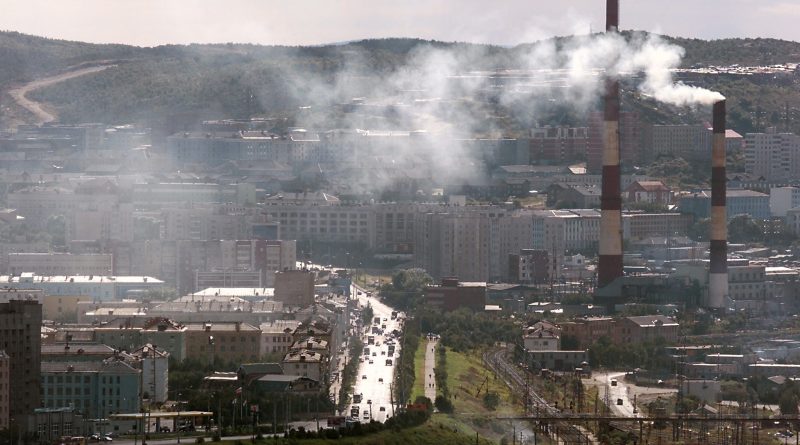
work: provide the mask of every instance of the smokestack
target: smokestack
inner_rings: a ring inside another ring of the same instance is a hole
[[[602,180],[600,204],[601,210],[598,275],[598,287],[602,288],[623,275],[622,229],[620,171],[619,117],[620,113],[619,84],[617,80],[611,79],[606,79],[605,86],[604,109],[604,143],[602,159]],[[607,0],[606,22],[606,32],[616,32],[618,28],[618,0]]]
[[[708,307],[718,309],[724,307],[724,299],[728,294],[727,245],[726,189],[726,159],[725,146],[726,116],[725,99],[714,103],[713,108],[712,172],[711,179],[711,213],[709,295]]]

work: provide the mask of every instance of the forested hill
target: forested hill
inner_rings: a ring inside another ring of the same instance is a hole
[[[162,116],[191,112],[205,117],[292,116],[298,106],[315,105],[335,93],[340,97],[372,96],[386,73],[396,73],[422,46],[459,49],[464,59],[460,63],[474,69],[518,68],[523,54],[530,50],[530,44],[507,47],[398,38],[365,40],[333,45],[298,47],[238,44],[172,45],[144,48],[125,45],[101,45],[50,39],[9,32],[0,32],[0,90],[50,74],[61,72],[81,64],[111,60],[119,62],[117,66],[96,74],[76,78],[34,92],[30,96],[53,106],[65,122],[94,121],[117,123],[146,120]],[[686,49],[685,67],[700,63],[711,65],[762,65],[800,61],[800,43],[771,39],[727,39],[710,41],[664,37]],[[781,120],[781,112],[786,105],[800,107],[800,96],[795,85],[771,86],[727,79],[708,86],[721,90],[730,98],[733,120],[743,132]],[[508,134],[532,124],[507,110],[479,109],[494,105],[470,103],[472,114],[499,117],[496,127]],[[656,120],[668,121],[684,114],[651,105],[632,95],[631,106]],[[568,111],[555,109],[542,124],[572,124],[574,119]],[[748,123],[755,112],[761,120]],[[6,94],[1,102],[9,103]]]

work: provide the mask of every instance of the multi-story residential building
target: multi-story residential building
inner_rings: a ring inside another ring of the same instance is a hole
[[[33,289],[40,289],[49,296],[59,295],[72,296],[87,296],[96,301],[120,299],[148,291],[159,291],[163,289],[164,282],[155,278],[147,276],[106,276],[102,275],[52,276],[42,276],[27,272],[17,276],[0,276],[0,284]]]
[[[8,273],[12,275],[18,275],[24,272],[32,272],[39,275],[49,276],[68,275],[96,275],[107,276],[112,274],[112,254],[84,254],[54,253],[8,253]]]
[[[284,270],[275,274],[275,300],[281,302],[285,305],[290,306],[298,306],[303,307],[314,303],[315,285],[315,272],[308,270]]]
[[[616,335],[615,326],[615,320],[610,317],[586,317],[588,318],[579,319],[572,321],[560,323],[561,333],[562,342],[568,336],[577,341],[580,348],[585,348],[590,346],[603,336],[613,341]]]
[[[619,131],[621,167],[623,171],[629,171],[640,162],[640,154],[638,149],[641,131],[641,125],[637,114],[630,112],[620,112]],[[605,124],[602,112],[591,112],[588,118],[588,133],[589,141],[586,154],[587,164],[587,169],[590,173],[601,174],[603,148],[605,144],[604,133]],[[626,183],[621,185],[625,187]]]
[[[641,316],[623,317],[617,321],[616,334],[616,341],[621,344],[636,344],[644,342],[651,342],[662,339],[669,343],[675,342],[678,338],[679,330],[679,324],[673,319],[660,315],[652,315],[648,316]]]
[[[324,375],[325,371],[325,364],[323,355],[318,352],[306,350],[299,350],[295,351],[291,351],[285,355],[281,363],[285,375],[294,375],[307,377],[316,381],[320,382]]]
[[[581,159],[585,159],[589,144],[589,130],[585,127],[544,127],[531,129],[528,139],[521,139],[528,143],[530,163],[535,164],[566,164]]]
[[[11,371],[10,362],[10,358],[4,351],[0,350],[0,430],[7,430],[10,425],[10,403],[11,391],[10,386],[11,382],[10,377]]]
[[[201,204],[190,203],[180,207],[168,207],[161,210],[163,222],[163,240],[177,241],[188,240],[247,240],[252,238],[252,225],[262,221],[258,208],[230,203],[215,203]]]
[[[650,125],[644,126],[643,138],[644,160],[654,160],[661,156],[674,157],[682,157],[690,160],[707,158],[711,149],[711,129],[704,125]]]
[[[531,284],[543,284],[548,282],[552,269],[549,252],[543,249],[521,249],[519,254],[509,254],[509,277],[512,282]]]
[[[660,181],[635,181],[628,186],[623,193],[628,202],[639,203],[648,203],[668,205],[672,203],[672,191]]]
[[[182,205],[187,202],[198,203],[226,203],[231,202],[241,205],[251,206],[256,204],[256,194],[255,185],[246,183],[228,184],[189,182],[163,182],[155,183],[149,182],[133,184],[132,188],[133,204],[142,207],[151,207],[157,205],[161,207],[172,205]]]
[[[0,242],[0,274],[9,274],[8,267],[9,254],[16,253],[47,253],[51,250],[48,242]]]
[[[307,240],[325,242],[335,242],[359,244],[371,248],[375,245],[375,213],[370,206],[339,205],[339,199],[321,192],[316,193],[300,194],[283,193],[266,198],[264,210],[273,220],[279,221],[283,237],[287,239]]]
[[[633,212],[625,212],[623,215],[623,235],[625,239],[640,240],[655,236],[672,236],[685,234],[693,222],[692,216],[688,214],[674,213],[655,213]]]
[[[174,359],[180,362],[186,358],[186,327],[169,319],[151,316],[147,318],[119,318],[103,324],[92,327],[94,341],[122,350],[133,351],[146,344],[152,344],[166,352]]]
[[[548,206],[560,208],[579,208],[584,209],[599,208],[601,187],[593,184],[573,183],[553,183],[547,190],[547,202]]]
[[[454,207],[442,209],[438,212],[418,214],[414,221],[414,261],[436,278],[453,277],[471,281],[484,281],[509,278],[509,254],[518,253],[520,248],[532,248],[531,230],[533,222],[530,214],[526,212],[510,212],[503,208],[490,206],[474,206],[462,208]]]
[[[800,188],[796,187],[775,187],[770,189],[769,194],[769,203],[771,215],[774,217],[786,217],[788,210],[800,207]]]
[[[733,266],[728,266],[729,294],[729,298],[733,300],[755,300],[764,303],[766,300],[766,275],[765,266],[750,264],[751,265]]]
[[[41,362],[41,379],[37,386],[41,385],[41,393],[42,403],[45,408],[58,408],[73,407],[87,418],[102,419],[116,413],[134,413],[139,411],[140,401],[140,372],[121,360],[110,359],[103,361],[51,362]]]
[[[770,181],[792,181],[800,177],[800,136],[789,133],[780,133],[771,128],[767,133],[746,133],[745,138],[745,172]]]
[[[142,391],[147,393],[148,399],[157,403],[163,403],[167,401],[169,388],[168,384],[169,366],[169,353],[162,349],[152,344],[148,343],[133,351],[126,354],[126,358],[134,368],[141,371],[141,377]]]
[[[261,334],[261,357],[277,353],[284,354],[288,352],[291,346],[294,342],[292,333],[300,326],[301,322],[296,320],[278,320],[271,322],[260,324]]]
[[[0,303],[0,344],[9,358],[10,366],[9,380],[10,384],[10,391],[9,418],[19,421],[25,416],[32,414],[34,409],[40,406],[41,325],[42,321],[42,307],[36,300],[13,300],[6,303]]]
[[[186,357],[206,362],[239,363],[258,361],[261,349],[261,329],[246,323],[234,322],[226,323],[187,323],[186,328]]]
[[[455,278],[443,278],[440,285],[425,286],[424,294],[425,302],[432,307],[440,309],[444,311],[453,311],[462,308],[467,308],[477,312],[481,312],[485,310],[486,302],[486,282],[462,282]]]
[[[769,195],[751,190],[739,189],[728,189],[726,194],[727,214],[728,219],[741,214],[748,214],[752,217],[758,219],[766,219],[770,217],[769,200]],[[678,202],[678,209],[683,213],[687,213],[692,215],[696,218],[707,218],[710,216],[711,200],[711,195],[710,190],[701,190],[682,195]]]

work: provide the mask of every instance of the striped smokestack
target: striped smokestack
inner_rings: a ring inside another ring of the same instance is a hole
[[[604,110],[604,144],[602,160],[602,180],[600,204],[601,210],[598,275],[598,287],[602,288],[623,275],[622,229],[621,204],[620,169],[619,117],[620,113],[619,84],[617,80],[607,78],[605,85]],[[616,32],[618,28],[618,15],[619,7],[618,0],[607,0],[606,21],[606,32]]]
[[[728,293],[727,246],[726,188],[726,164],[725,141],[726,122],[725,99],[713,104],[712,174],[711,179],[711,215],[709,289],[709,308],[724,308],[724,300]]]

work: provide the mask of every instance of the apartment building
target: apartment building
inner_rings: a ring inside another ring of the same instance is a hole
[[[104,361],[52,362],[41,362],[41,378],[37,375],[37,390],[40,384],[43,408],[62,408],[73,407],[86,417],[96,419],[106,419],[110,414],[139,412],[140,402],[140,372],[121,360],[112,359]]]
[[[98,275],[107,276],[112,274],[112,254],[85,254],[55,253],[8,253],[8,273],[12,275],[18,275],[24,272],[32,272],[38,275],[52,276],[63,275]]]
[[[261,333],[260,329],[250,324],[238,322],[229,322],[225,323],[186,323],[186,357],[210,363],[216,362],[225,363],[234,363],[253,362],[259,359],[261,348]]]
[[[164,282],[155,278],[146,276],[106,276],[102,275],[50,276],[42,276],[27,272],[17,276],[0,276],[0,284],[21,288],[40,289],[49,296],[61,295],[68,296],[86,296],[96,301],[120,299],[145,292],[162,290]]]
[[[296,320],[278,320],[260,324],[261,334],[261,347],[262,345],[261,355],[265,356],[269,354],[281,353],[284,354],[288,352],[294,342],[292,333],[300,326],[301,322]]]
[[[767,194],[745,189],[728,189],[726,194],[727,216],[730,219],[737,215],[744,214],[748,214],[752,217],[758,219],[766,219],[770,217],[769,196]],[[710,190],[695,191],[681,196],[678,202],[678,208],[680,212],[690,214],[697,218],[707,218],[710,216],[711,200],[711,195]]]
[[[672,191],[660,181],[635,181],[628,186],[624,191],[624,196],[628,202],[639,203],[646,203],[668,205],[672,203]]]
[[[322,381],[325,371],[325,359],[321,353],[307,350],[297,350],[288,352],[280,363],[286,375],[296,375],[310,378],[318,382]]]
[[[10,356],[0,349],[0,430],[7,430],[10,425],[11,383],[11,375]]]
[[[774,187],[769,190],[769,203],[771,216],[776,217],[786,217],[789,210],[800,207],[800,188],[786,186],[788,187]]]
[[[528,142],[530,163],[535,164],[565,164],[581,159],[585,159],[589,144],[589,129],[585,127],[543,127],[530,129],[529,138],[522,141]]]
[[[303,307],[314,303],[315,287],[315,272],[306,270],[284,270],[275,274],[275,300],[281,302],[285,305],[290,306],[298,306]]]
[[[674,213],[655,213],[633,212],[623,213],[623,235],[625,239],[640,240],[655,236],[666,236],[681,235],[685,234],[693,222],[692,216],[688,214]]]
[[[323,242],[356,243],[372,249],[375,245],[375,213],[370,206],[361,206],[339,205],[338,200],[323,193],[314,194],[310,193],[299,203],[298,196],[286,198],[287,194],[283,193],[279,196],[274,196],[267,199],[263,210],[274,220],[280,223],[283,237],[287,239],[307,240]]]
[[[126,357],[135,369],[141,370],[141,378],[142,390],[147,393],[148,399],[157,403],[163,403],[167,401],[169,389],[168,382],[170,353],[152,344],[148,343],[126,354]]]
[[[40,387],[41,335],[42,310],[41,304],[33,300],[13,300],[6,303],[0,303],[0,343],[9,359],[10,365],[9,381],[10,385],[9,396],[10,400],[8,414],[10,418],[20,419],[27,415],[32,414],[34,409],[40,407]]]
[[[436,285],[426,286],[424,293],[425,302],[432,307],[446,311],[453,311],[462,308],[467,308],[477,312],[481,312],[485,310],[486,302],[486,282],[465,282],[461,281],[457,278],[443,278],[440,285]]]
[[[728,266],[729,294],[729,298],[733,300],[755,300],[763,304],[766,300],[766,273],[765,266],[750,264],[751,265],[733,266]]]
[[[800,136],[790,133],[780,133],[773,128],[764,133],[746,133],[745,138],[745,169],[746,173],[763,178],[768,181],[793,181],[800,177]]]
[[[639,144],[642,131],[637,113],[621,112],[619,124],[620,154],[622,171],[629,171],[640,162]],[[586,154],[588,173],[601,174],[603,148],[605,144],[604,133],[605,123],[602,112],[591,112],[588,117],[588,133],[589,141]]]
[[[644,158],[648,160],[654,160],[662,156],[673,157],[682,157],[689,160],[707,158],[711,150],[711,129],[704,124],[692,125],[681,124],[677,125],[663,125],[656,124],[643,126],[643,140]]]

